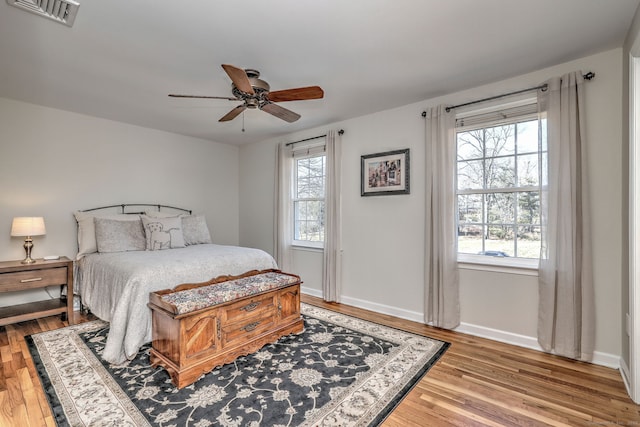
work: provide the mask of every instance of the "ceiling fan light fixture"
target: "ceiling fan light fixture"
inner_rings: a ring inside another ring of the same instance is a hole
[[[260,72],[254,69],[242,69],[229,64],[222,64],[222,67],[232,81],[232,93],[234,98],[192,95],[183,95],[169,94],[173,97],[224,99],[243,102],[221,118],[218,122],[224,122],[232,120],[247,109],[259,109],[287,122],[291,123],[300,119],[301,115],[275,104],[274,102],[293,101],[298,101],[323,98],[325,92],[318,86],[312,86],[282,90],[271,93],[269,84],[259,78]]]

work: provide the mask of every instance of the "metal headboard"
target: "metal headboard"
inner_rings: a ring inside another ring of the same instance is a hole
[[[127,212],[124,210],[128,207],[155,207],[159,211],[163,208],[176,210],[186,212],[190,215],[192,214],[192,210],[172,206],[168,205],[157,204],[135,203],[133,204],[121,204],[111,205],[93,208],[82,210],[82,212],[88,212],[105,209],[116,208],[120,208],[122,214],[143,214],[146,212]]]

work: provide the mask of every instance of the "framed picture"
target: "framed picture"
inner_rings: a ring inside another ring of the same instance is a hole
[[[410,189],[409,181],[410,173],[410,160],[409,149],[398,150],[361,156],[361,196],[395,195],[398,194],[410,194]]]

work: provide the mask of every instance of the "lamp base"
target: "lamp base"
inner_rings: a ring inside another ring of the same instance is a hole
[[[20,262],[23,264],[31,264],[36,262],[37,261],[31,258],[31,254],[33,246],[32,239],[29,235],[25,238],[25,242],[23,246],[25,250],[26,254],[26,255],[25,259]]]

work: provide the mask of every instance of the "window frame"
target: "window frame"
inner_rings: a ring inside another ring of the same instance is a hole
[[[291,206],[292,214],[292,246],[299,248],[320,250],[324,250],[325,212],[324,208],[321,220],[322,232],[323,240],[319,241],[303,240],[296,239],[296,228],[297,224],[296,215],[296,202],[305,201],[321,201],[326,207],[326,161],[327,161],[325,149],[323,145],[310,148],[305,147],[302,154],[294,151],[293,160]],[[322,198],[315,197],[303,198],[297,197],[298,173],[298,161],[317,157],[323,157],[323,187],[324,193]]]
[[[458,200],[460,195],[480,195],[483,199],[486,194],[495,194],[500,193],[515,194],[525,192],[536,192],[541,193],[543,167],[542,163],[538,162],[539,174],[539,185],[487,188],[485,182],[482,189],[470,189],[458,190],[458,183],[459,176],[458,167],[459,163],[458,154],[458,134],[469,131],[489,128],[504,125],[509,125],[527,121],[536,120],[539,126],[541,116],[536,112],[525,112],[521,114],[515,114],[506,118],[496,118],[490,113],[508,109],[511,105],[506,104],[493,107],[489,112],[485,109],[477,113],[478,117],[486,115],[487,120],[472,120],[476,114],[467,112],[456,118],[455,136],[456,140],[455,189],[455,205],[456,257],[462,269],[494,271],[520,273],[529,275],[538,273],[534,272],[539,268],[539,258],[509,257],[500,257],[458,252],[458,232],[460,225],[459,221]],[[486,149],[480,158],[472,160],[484,161],[489,158],[514,158],[516,162],[513,170],[517,170],[517,161],[518,155],[546,153],[546,150],[541,151],[539,147],[535,152],[517,153],[517,147],[513,154],[497,156],[487,156]],[[518,208],[514,206],[512,227],[518,227]],[[535,101],[519,103],[520,108],[524,105],[537,106]],[[471,124],[464,125],[464,120],[472,117]],[[517,233],[514,237],[514,248],[517,248]],[[483,222],[480,226],[487,225]]]

